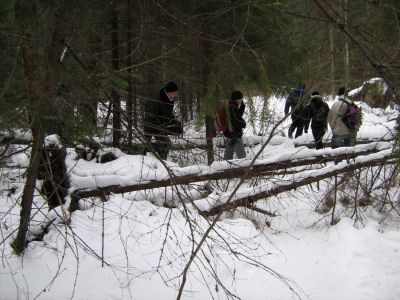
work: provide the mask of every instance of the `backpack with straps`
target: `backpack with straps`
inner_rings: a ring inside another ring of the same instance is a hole
[[[348,105],[346,113],[343,115],[341,119],[349,129],[354,129],[358,127],[361,123],[361,109],[355,104],[351,102],[343,101]]]
[[[231,131],[232,125],[230,125],[230,121],[228,116],[229,112],[225,111],[229,108],[223,107],[219,108],[215,111],[215,126],[216,130],[222,134],[226,134],[227,132]]]

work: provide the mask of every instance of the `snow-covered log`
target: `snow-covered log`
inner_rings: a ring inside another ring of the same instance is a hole
[[[341,174],[347,173],[358,169],[382,165],[394,164],[399,163],[398,159],[390,149],[375,153],[357,157],[349,161],[343,161],[334,166],[329,166],[316,170],[303,171],[303,172],[293,175],[290,180],[272,179],[268,183],[252,189],[247,194],[241,193],[232,197],[229,192],[217,197],[213,195],[207,198],[195,201],[195,204],[203,216],[214,216],[231,209],[250,206],[257,201],[263,199],[283,193],[302,186]]]
[[[393,147],[391,143],[383,142],[359,146],[334,149],[329,149],[322,151],[306,149],[300,150],[295,153],[289,155],[275,156],[257,161],[251,166],[251,160],[241,160],[229,162],[219,162],[218,164],[193,168],[188,167],[175,169],[171,170],[171,175],[164,179],[160,180],[147,180],[143,178],[142,182],[124,186],[118,185],[114,185],[99,187],[95,189],[85,189],[74,191],[71,196],[73,200],[77,200],[90,197],[103,197],[112,193],[126,193],[141,190],[157,188],[175,185],[180,185],[203,181],[239,178],[246,175],[247,178],[268,176],[275,175],[278,171],[293,173],[292,168],[303,166],[319,165],[334,161],[339,161],[353,159],[360,155],[372,154],[385,149],[389,150]]]

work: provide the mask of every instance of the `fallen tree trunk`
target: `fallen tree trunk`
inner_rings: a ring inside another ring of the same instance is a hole
[[[76,201],[83,198],[94,197],[103,197],[112,193],[126,193],[141,190],[157,188],[175,185],[180,185],[203,181],[239,178],[243,176],[248,172],[247,178],[275,175],[278,170],[283,170],[301,166],[309,165],[322,164],[333,161],[349,160],[361,155],[366,155],[380,151],[382,148],[378,149],[374,147],[371,149],[356,149],[352,152],[348,154],[348,149],[343,149],[343,153],[339,154],[335,153],[342,151],[338,149],[332,153],[337,154],[335,155],[322,154],[318,156],[307,157],[305,158],[293,160],[293,157],[287,160],[251,166],[251,171],[248,170],[249,167],[239,167],[216,171],[202,175],[190,175],[176,176],[163,180],[159,180],[149,181],[129,186],[110,186],[99,188],[92,190],[78,190],[71,194],[72,201]],[[391,147],[388,143],[387,148]]]
[[[238,199],[212,207],[211,209],[200,211],[200,215],[207,217],[219,215],[223,212],[240,207],[245,207],[250,206],[257,201],[263,199],[280,194],[280,193],[287,192],[298,187],[306,185],[341,174],[346,173],[363,168],[381,165],[398,164],[399,160],[392,154],[384,158],[373,159],[366,161],[357,162],[346,165],[342,167],[336,167],[332,170],[324,172],[315,172],[315,175],[309,172],[308,176],[298,180],[293,179],[289,184],[284,182],[271,189],[252,195]]]
[[[207,145],[205,144],[187,141],[183,143],[173,143],[171,146],[171,150],[176,151],[185,151],[193,149],[198,149],[207,150]],[[3,136],[0,140],[0,146],[9,145],[11,144],[16,145],[31,145],[33,140],[19,137],[7,136]],[[139,154],[143,153],[143,144],[139,143],[130,143],[132,144],[122,142],[119,148],[123,151],[129,154]],[[373,142],[393,141],[393,137],[387,137],[389,138],[371,139],[358,139],[355,144],[367,144]],[[295,147],[307,147],[311,149],[315,148],[315,143],[303,143],[301,144],[295,144]],[[247,144],[243,145],[246,147],[251,147],[262,144],[259,142],[255,142],[249,145]],[[325,147],[327,148],[331,147],[330,139],[325,143]],[[112,143],[100,143],[104,146],[108,147],[112,147]],[[217,144],[216,147],[221,149],[226,148],[221,144]],[[72,144],[69,146],[77,146],[77,144]]]

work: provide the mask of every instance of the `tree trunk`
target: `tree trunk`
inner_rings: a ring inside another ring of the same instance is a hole
[[[88,70],[91,76],[94,76],[98,70],[99,63],[101,60],[102,53],[101,48],[102,41],[100,36],[94,34],[89,37],[90,49],[92,53],[91,57],[88,62]],[[89,99],[80,107],[81,113],[84,113],[85,119],[89,120],[91,125],[96,128],[98,125],[97,115],[98,105],[97,93],[93,93],[89,95]]]
[[[133,55],[132,51],[133,47],[132,36],[132,28],[131,26],[132,22],[131,17],[133,13],[133,9],[132,0],[127,0],[127,30],[126,36],[127,48],[126,54],[127,56],[126,62],[127,72],[127,84],[128,82],[127,91],[126,108],[127,120],[128,142],[128,146],[132,145],[133,134],[132,129],[133,131],[133,87],[132,70],[131,65],[132,67],[132,55]]]
[[[122,125],[121,127],[121,108],[120,97],[115,87],[113,87],[111,91],[111,96],[113,104],[112,106],[113,110],[113,146],[118,147],[120,143]],[[111,21],[112,33],[112,68],[114,71],[115,76],[119,69],[119,52],[118,29],[118,21],[117,4],[117,0],[112,2],[112,17]]]
[[[66,21],[67,15],[67,11],[62,6],[56,10],[55,17],[53,37],[50,51],[48,56],[51,67],[46,75],[46,86],[44,86],[49,95],[47,107],[50,107],[50,116],[55,116],[55,120],[48,122],[44,132],[48,134],[56,133],[61,139],[63,145],[62,149],[54,145],[42,150],[40,153],[42,159],[39,171],[39,176],[44,179],[43,186],[43,190],[50,209],[57,207],[65,203],[65,198],[69,185],[67,170],[65,164],[66,152],[65,145],[73,146],[73,139],[71,130],[68,130],[69,126],[65,126],[65,120],[74,115],[74,108],[68,101],[67,96],[62,90],[68,88],[65,82],[65,77],[63,77],[62,57],[66,44],[69,33]],[[45,125],[41,124],[42,128]]]
[[[203,35],[202,33],[200,43],[203,56],[202,82],[202,90],[201,94],[204,99],[207,94],[207,90],[210,72],[210,65],[209,61],[210,51],[210,43],[207,37],[208,28],[206,23],[204,21],[202,25],[203,31]],[[207,156],[208,165],[211,165],[214,161],[213,141],[212,140],[215,135],[214,125],[213,118],[209,115],[205,115],[206,134]],[[210,102],[209,105],[213,105]]]
[[[186,92],[186,89],[185,82],[183,79],[181,86],[181,91],[180,95],[181,103],[180,107],[182,123],[183,125],[183,123],[188,121],[188,92]]]
[[[335,95],[335,77],[334,50],[334,27],[333,25],[329,23],[328,25],[329,27],[329,35],[330,49],[331,67],[331,95]]]
[[[188,106],[186,119],[188,122],[188,120],[192,121],[193,119],[194,113],[194,109],[193,104],[194,106],[194,102],[193,100],[194,96],[192,92],[190,92],[188,96],[187,103]]]
[[[206,129],[206,139],[207,151],[207,155],[208,165],[211,165],[214,161],[213,141],[213,137],[215,136],[214,121],[212,117],[211,116],[207,116],[205,117]]]
[[[347,34],[344,34],[344,44],[345,52],[344,62],[345,68],[344,66],[345,74],[345,82],[347,86],[350,82],[350,63],[349,44],[349,39]],[[348,2],[347,0],[343,0],[343,6],[344,22],[346,30],[347,30],[348,22]]]
[[[32,205],[35,188],[36,184],[36,180],[38,177],[41,158],[41,154],[43,145],[43,137],[40,133],[40,128],[33,128],[38,125],[32,125],[32,130],[34,140],[32,148],[31,156],[29,166],[27,172],[26,182],[23,191],[21,202],[20,223],[16,239],[12,242],[12,246],[14,250],[17,254],[21,254],[24,250],[27,243],[26,239],[29,225]]]
[[[21,32],[20,46],[24,64],[24,72],[27,83],[27,95],[29,99],[28,110],[29,118],[33,139],[33,143],[29,166],[27,170],[26,182],[23,191],[21,202],[20,223],[17,235],[15,239],[11,244],[14,250],[18,254],[22,254],[27,243],[26,240],[30,219],[34,192],[37,178],[38,178],[41,155],[44,140],[41,131],[42,130],[39,119],[33,107],[38,105],[41,100],[40,93],[42,86],[40,73],[37,64],[37,58],[32,45],[32,40],[31,23],[26,18],[27,10],[35,11],[34,3],[33,5],[30,0],[18,0],[15,5],[15,17]]]
[[[49,145],[42,150],[41,155],[42,158],[40,166],[39,175],[44,179],[42,187],[43,194],[45,195],[50,210],[61,205],[65,204],[65,198],[68,194],[69,182],[69,178],[67,174],[67,168],[65,163],[66,155],[66,151],[65,147],[59,148],[58,145]]]

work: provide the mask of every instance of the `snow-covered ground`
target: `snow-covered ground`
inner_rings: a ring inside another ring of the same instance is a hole
[[[198,212],[225,200],[238,181],[201,182],[174,189],[166,188],[110,195],[106,203],[96,199],[84,199],[79,202],[81,209],[70,214],[67,210],[69,199],[65,206],[48,213],[44,199],[37,192],[32,214],[31,233],[40,233],[45,224],[55,219],[42,241],[31,241],[22,258],[13,254],[9,244],[15,236],[19,220],[19,203],[24,182],[23,169],[2,167],[0,184],[0,247],[1,253],[0,276],[0,299],[176,299],[185,266],[213,220],[201,217]],[[314,211],[333,182],[326,179],[318,184],[310,185],[257,202],[257,207],[276,214],[274,218],[242,207],[234,213],[224,214],[211,231],[189,269],[182,299],[229,299],[231,294],[243,299],[309,299],[322,300],[341,299],[345,300],[400,299],[400,215],[400,191],[395,183],[390,190],[378,190],[374,196],[387,192],[393,203],[393,209],[378,210],[376,206],[358,207],[338,202],[334,219],[337,224],[331,227],[332,213],[320,214]],[[270,126],[263,128],[257,119],[253,120],[254,126],[247,129],[245,138],[252,147],[248,147],[248,160],[228,162],[217,161],[211,166],[206,166],[202,158],[195,166],[182,166],[182,161],[162,164],[150,156],[131,156],[120,153],[118,160],[104,164],[76,160],[72,149],[68,153],[67,163],[71,181],[71,190],[119,184],[125,186],[145,181],[169,178],[166,165],[177,175],[204,174],[239,165],[246,166],[262,146],[259,142],[267,141],[267,136],[258,137],[260,127],[266,135],[283,115],[284,98],[272,97],[269,106],[278,108],[273,113]],[[292,141],[284,136],[289,124],[287,119],[278,129],[270,144],[263,151],[256,164],[323,154],[330,155],[347,149],[312,150],[294,145],[312,142],[311,132]],[[372,109],[361,103],[364,113],[364,122],[357,138],[378,139],[392,137],[396,110]],[[255,182],[246,181],[236,193],[238,197],[257,191],[288,182],[307,172],[300,172],[292,176],[259,179]],[[21,154],[12,160],[16,165],[27,166],[27,155]],[[328,163],[313,171],[321,173],[341,166]],[[377,147],[383,151],[390,143],[380,142]],[[171,153],[171,159],[177,161],[179,153]],[[360,146],[360,150],[366,149],[372,145]],[[262,99],[256,99],[257,109]]]

